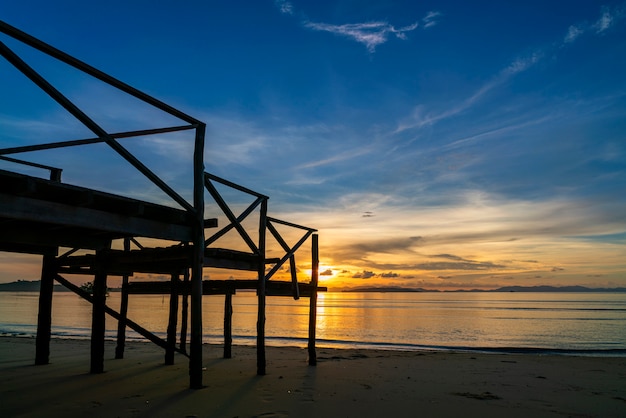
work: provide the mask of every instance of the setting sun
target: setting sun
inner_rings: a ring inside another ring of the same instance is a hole
[[[319,281],[322,282],[326,282],[331,280],[335,278],[336,277],[339,270],[331,266],[320,265],[319,272]]]

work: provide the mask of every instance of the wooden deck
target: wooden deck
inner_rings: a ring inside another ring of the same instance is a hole
[[[0,250],[42,254],[53,248],[62,247],[90,249],[104,249],[112,240],[128,237],[144,237],[185,242],[192,241],[192,221],[187,211],[103,192],[12,172],[0,170],[0,223],[2,230],[0,237]],[[205,227],[217,227],[217,219],[209,219],[205,221]]]

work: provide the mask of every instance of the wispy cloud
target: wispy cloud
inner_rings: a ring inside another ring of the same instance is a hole
[[[325,159],[307,162],[297,167],[299,169],[313,168],[322,166],[330,164],[334,164],[342,162],[356,158],[363,155],[371,153],[373,151],[373,147],[363,146],[356,149],[348,149],[343,152],[329,157]]]
[[[501,75],[514,75],[525,71],[535,64],[540,60],[543,55],[541,51],[535,51],[528,56],[522,57],[516,59],[507,67],[503,71]]]
[[[275,0],[275,4],[278,9],[284,14],[293,15],[294,11],[293,5],[288,1],[284,0]]]
[[[586,33],[590,32],[596,34],[601,34],[605,32],[615,25],[626,16],[624,5],[614,7],[610,7],[604,6],[601,11],[601,15],[597,20],[590,24],[586,23],[580,23],[569,27],[565,36],[563,39],[563,44],[568,44],[575,41]]]
[[[364,44],[369,52],[374,52],[377,46],[387,42],[390,34],[394,34],[398,39],[406,39],[406,33],[415,30],[418,26],[417,22],[411,25],[397,29],[392,25],[387,22],[381,21],[376,22],[358,23],[351,24],[335,25],[326,23],[306,22],[303,24],[307,28],[318,31],[325,31],[346,37],[352,39],[357,42]]]
[[[587,32],[591,31],[596,34],[601,34],[616,24],[617,21],[623,19],[626,14],[622,8],[615,8],[611,9],[604,7],[599,18],[592,25],[577,24],[569,27],[565,36],[561,41],[546,47],[538,48],[524,56],[517,57],[469,96],[443,110],[429,112],[421,105],[416,106],[410,116],[403,119],[392,134],[397,134],[409,130],[423,128],[463,113],[469,110],[487,96],[487,94],[509,81],[513,77],[530,69],[540,62],[545,56],[553,56],[556,49],[566,44],[571,44]]]
[[[577,26],[573,25],[571,26],[570,26],[564,39],[564,43],[569,43],[573,42],[584,33],[584,30]]]
[[[438,23],[438,19],[443,15],[440,12],[436,11],[431,11],[427,13],[427,15],[422,19],[423,25],[424,23],[424,28],[428,28],[434,26]]]
[[[610,9],[604,8],[601,16],[596,22],[593,26],[597,33],[601,33],[610,28],[614,21],[616,16],[614,14]]]
[[[314,22],[307,18],[303,13],[298,14],[304,17],[302,25],[306,28],[317,31],[328,32],[351,39],[364,45],[370,53],[373,53],[379,45],[386,43],[393,36],[402,40],[407,40],[407,33],[411,32],[417,29],[421,25],[417,21],[412,24],[402,27],[397,28],[386,21],[381,20],[357,23],[338,24],[334,24],[322,22]],[[438,24],[441,13],[437,11],[429,11],[421,20],[423,29],[427,29]],[[295,15],[295,9],[292,3],[286,0],[275,0],[275,4],[281,13],[288,15]]]
[[[453,117],[470,109],[479,102],[490,92],[499,86],[505,83],[512,77],[529,69],[542,59],[544,54],[540,51],[536,51],[525,57],[519,57],[514,60],[497,74],[490,80],[478,88],[473,94],[461,101],[441,111],[427,112],[424,107],[420,105],[416,106],[411,115],[399,123],[393,134],[397,134],[412,129],[419,129],[424,127],[433,125],[440,121]]]

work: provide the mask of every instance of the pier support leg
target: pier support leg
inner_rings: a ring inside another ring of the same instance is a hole
[[[35,364],[40,365],[49,364],[52,312],[52,304],[54,281],[56,274],[56,251],[43,255],[42,271],[39,298],[39,306],[37,327]]]
[[[202,314],[203,284],[203,270],[205,242],[204,227],[204,195],[205,181],[203,157],[206,125],[198,124],[196,128],[196,133],[194,149],[194,208],[196,213],[191,264],[191,284],[190,288],[191,300],[191,324],[189,369],[190,381],[190,388],[199,389],[203,387],[202,380],[202,339],[203,335]]]
[[[189,295],[188,291],[189,287],[189,272],[186,268],[183,278],[184,282],[182,294],[182,311],[181,313],[182,317],[181,321],[180,340],[179,348],[183,353],[187,353],[186,344],[188,321],[189,299]]]
[[[319,258],[318,235],[313,233],[312,238],[312,268],[311,287],[310,304],[309,327],[308,356],[308,364],[314,366],[317,364],[316,351],[316,322],[317,300],[318,273],[319,269]]]
[[[120,308],[120,315],[122,317],[118,320],[117,341],[115,352],[115,359],[124,359],[125,341],[125,333],[127,321],[128,303],[128,294],[129,276],[124,274],[122,284]],[[126,252],[130,251],[130,238],[124,238],[124,249]]]
[[[224,316],[224,347],[223,358],[232,358],[232,316],[233,312],[232,303],[232,294],[229,290],[225,295]]]
[[[115,359],[124,359],[125,341],[125,333],[127,321],[128,303],[129,296],[128,294],[129,276],[123,276],[122,288],[121,292],[120,315],[121,316],[118,322],[117,338],[117,342],[115,352]]]
[[[260,212],[259,233],[259,258],[260,258],[258,274],[258,286],[257,290],[258,298],[257,337],[257,375],[266,375],[266,369],[265,334],[266,291],[265,268],[265,237],[267,221],[267,198],[261,204]]]
[[[179,275],[174,273],[171,277],[171,284],[169,314],[169,318],[167,332],[167,347],[165,355],[165,365],[174,365],[174,359],[176,340],[176,335],[178,319],[178,291]]]
[[[107,249],[96,251],[95,275],[94,276],[92,302],[92,323],[91,346],[91,362],[90,373],[95,374],[104,372],[104,354],[105,332],[105,324],[106,318],[105,314],[107,281],[106,266],[106,255]]]

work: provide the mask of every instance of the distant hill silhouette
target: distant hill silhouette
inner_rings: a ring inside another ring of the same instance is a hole
[[[419,288],[387,287],[360,287],[345,289],[341,291],[346,292],[481,292],[485,293],[490,292],[534,292],[538,293],[553,292],[561,292],[568,293],[577,292],[581,293],[588,292],[602,293],[603,292],[626,292],[626,288],[622,287],[616,288],[590,288],[582,286],[567,286],[557,287],[556,286],[510,286],[502,287],[492,290],[473,289],[469,290],[446,290],[442,291]]]
[[[9,283],[0,283],[0,291],[9,291],[13,292],[17,291],[32,292],[39,292],[40,288],[40,280],[33,281],[19,280],[18,281]],[[54,284],[54,291],[70,291],[63,286],[59,284]]]
[[[626,288],[590,288],[582,286],[564,286],[560,287],[548,286],[533,286],[529,287],[523,286],[506,286],[493,291],[502,292],[626,292]]]

